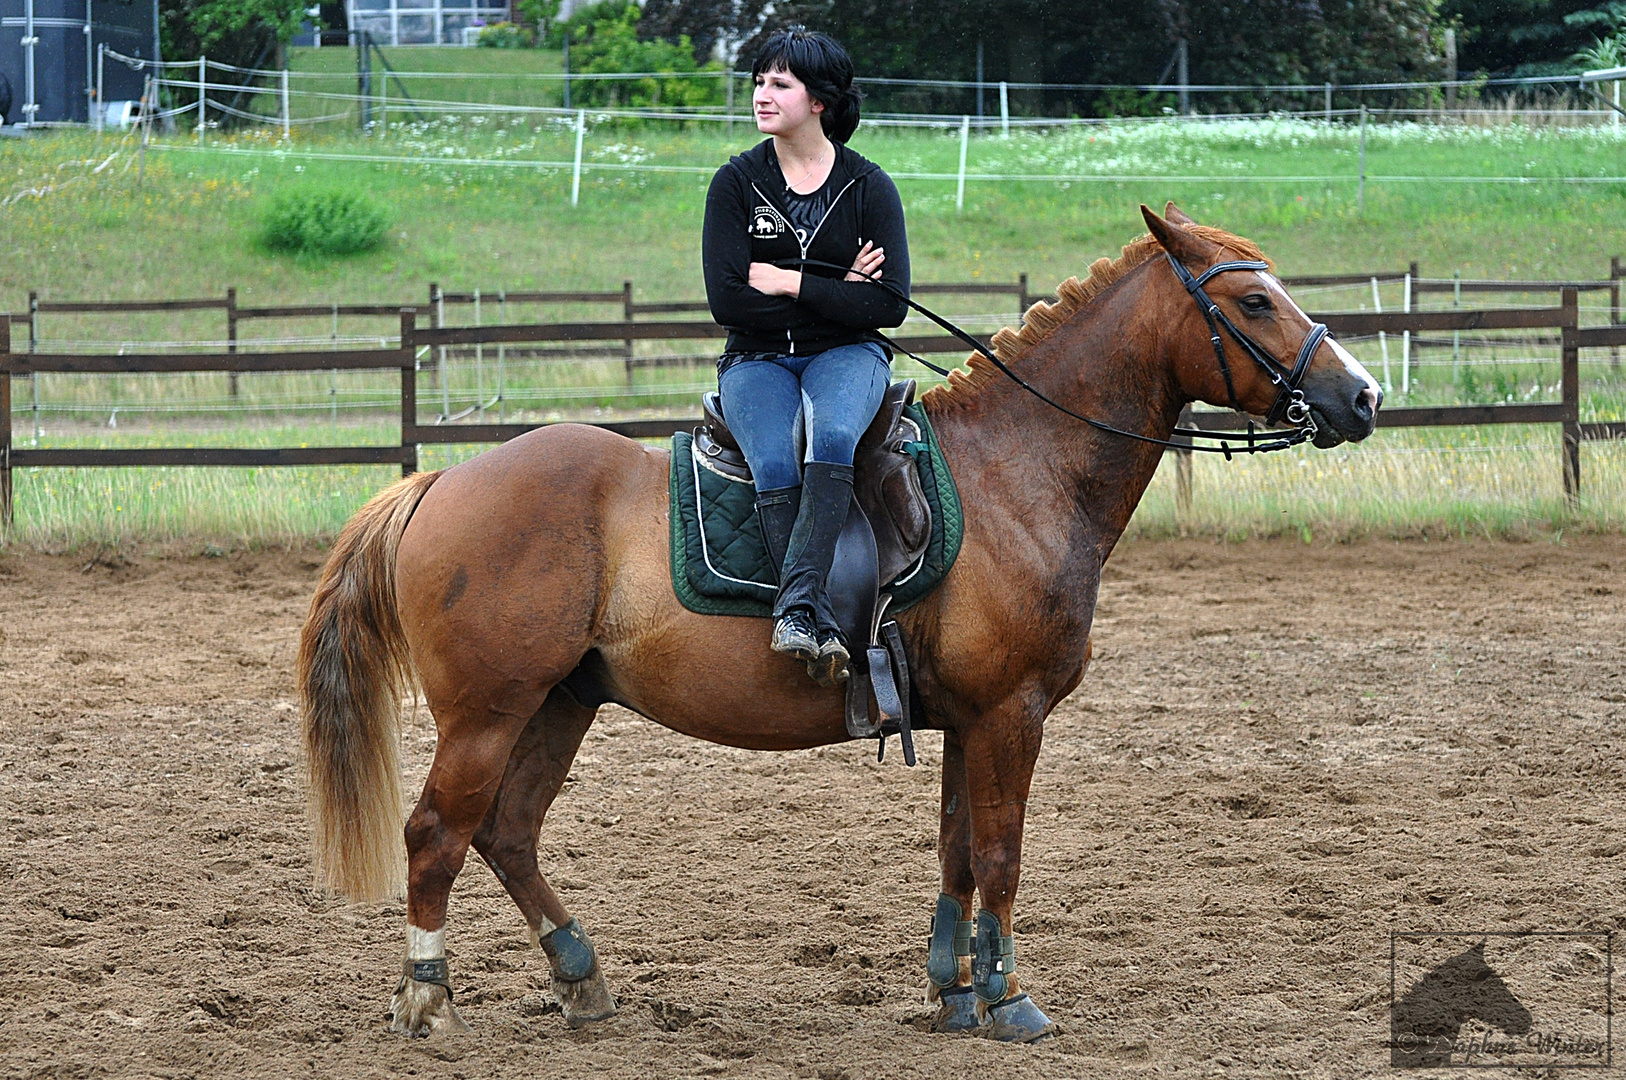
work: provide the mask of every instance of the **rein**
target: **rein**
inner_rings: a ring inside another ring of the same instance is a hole
[[[1216,274],[1239,270],[1269,270],[1268,264],[1257,261],[1220,262],[1196,277],[1171,254],[1164,253],[1179,279],[1199,306],[1211,332],[1210,338],[1234,410],[1241,412],[1219,330],[1221,326],[1263,370],[1280,392],[1265,422],[1273,425],[1284,418],[1295,427],[1286,435],[1261,441],[1251,419],[1245,432],[1213,432],[1176,427],[1171,435],[1182,440],[1208,439],[1218,442],[1217,447],[1157,438],[1121,429],[1068,409],[1031,385],[968,332],[906,295],[901,290],[875,276],[820,260],[796,259],[774,263],[783,268],[813,266],[855,273],[884,289],[973,349],[1019,386],[1049,406],[1096,429],[1131,439],[1184,451],[1220,453],[1229,461],[1234,454],[1255,454],[1287,449],[1312,439],[1317,430],[1299,386],[1313,356],[1329,332],[1324,324],[1313,323],[1291,370],[1284,368],[1221,311],[1201,287]],[[877,339],[945,378],[949,371],[926,360],[876,331]]]

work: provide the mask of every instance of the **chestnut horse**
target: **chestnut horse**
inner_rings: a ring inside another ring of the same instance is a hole
[[[402,796],[397,744],[402,696],[420,687],[439,731],[432,769],[405,826],[408,949],[390,1026],[410,1035],[461,1029],[443,951],[448,896],[471,842],[514,899],[548,960],[566,1020],[577,1025],[614,1013],[592,943],[538,870],[538,832],[603,698],[692,737],[751,750],[795,750],[846,741],[842,691],[812,685],[801,663],[769,651],[764,620],[694,615],[675,598],[669,562],[668,452],[585,425],[545,426],[446,471],[409,476],[370,501],[339,535],[304,626],[298,665],[315,859],[323,882],[359,900],[397,892],[402,874]],[[916,725],[942,730],[941,888],[928,963],[929,996],[942,1002],[938,1027],[952,1031],[991,1023],[995,1038],[1032,1039],[1051,1029],[1012,971],[1012,910],[1017,891],[1025,807],[1047,714],[1079,684],[1091,654],[1090,630],[1102,568],[1157,468],[1162,447],[1082,425],[976,357],[923,398],[963,501],[966,528],[958,560],[935,593],[899,616],[923,713]],[[1142,207],[1150,232],[1027,312],[1022,329],[995,335],[996,354],[1025,380],[1064,408],[1152,438],[1168,438],[1187,402],[1231,402],[1203,316],[1163,253],[1195,272],[1221,261],[1263,258],[1250,241],[1193,223],[1170,204],[1167,220]],[[1246,269],[1223,272],[1206,285],[1215,304],[1270,355],[1289,367],[1314,325],[1269,271]],[[1315,346],[1300,386],[1324,447],[1371,434],[1380,397],[1376,382],[1330,338]],[[1262,416],[1278,390],[1231,339],[1225,342],[1237,404]],[[602,695],[560,683],[581,667]]]

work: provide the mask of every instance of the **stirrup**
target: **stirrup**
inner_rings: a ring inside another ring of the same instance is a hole
[[[820,655],[820,649],[816,637],[816,631],[811,614],[801,608],[793,608],[776,620],[770,644],[772,651],[788,655],[811,664],[816,663]]]

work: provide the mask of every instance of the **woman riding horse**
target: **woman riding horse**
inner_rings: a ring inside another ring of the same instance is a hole
[[[824,34],[795,29],[772,34],[755,60],[753,106],[759,130],[772,137],[726,163],[714,176],[707,198],[703,242],[705,281],[711,313],[730,334],[717,368],[724,415],[754,474],[757,517],[778,583],[771,648],[807,662],[809,675],[826,687],[846,679],[849,654],[832,611],[825,583],[852,495],[854,452],[890,381],[890,353],[873,339],[873,330],[900,325],[908,312],[902,299],[862,276],[879,277],[883,261],[890,284],[907,294],[909,267],[903,212],[897,190],[885,172],[844,145],[859,123],[859,94],[852,86],[853,66],[844,48]],[[853,268],[847,274],[797,263],[807,260]]]

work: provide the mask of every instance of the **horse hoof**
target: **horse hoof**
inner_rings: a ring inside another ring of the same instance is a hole
[[[942,988],[939,992],[939,1009],[931,1022],[931,1031],[942,1033],[955,1033],[975,1031],[983,1024],[978,1018],[974,993],[971,986]]]
[[[1025,993],[995,1005],[986,1007],[987,1025],[978,1032],[984,1036],[997,1041],[1031,1043],[1053,1036],[1058,1029]]]
[[[452,1003],[447,989],[439,984],[420,982],[404,977],[392,997],[390,1031],[412,1037],[426,1037],[431,1035],[464,1033],[470,1030]]]
[[[554,977],[552,984],[553,992],[561,1007],[564,1018],[568,1026],[577,1028],[613,1017],[617,1011],[617,1006],[605,983],[601,972],[595,962],[592,972],[584,979],[567,982]]]

